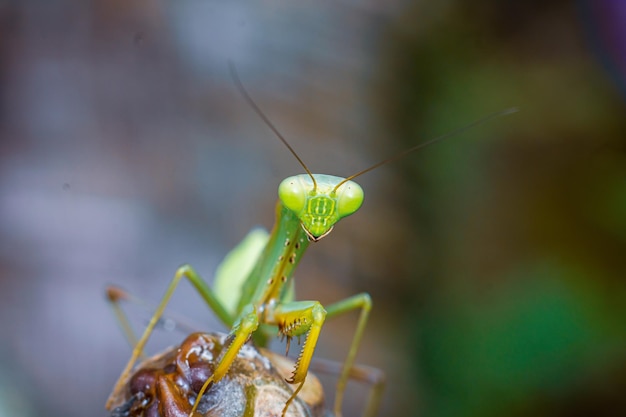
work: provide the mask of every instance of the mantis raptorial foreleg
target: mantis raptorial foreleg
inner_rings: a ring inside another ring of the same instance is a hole
[[[299,385],[287,402],[283,411],[283,415],[304,384],[321,329],[327,313],[320,303],[316,301],[298,301],[279,304],[273,312],[273,321],[278,325],[280,333],[288,338],[288,342],[293,337],[307,336],[302,347],[291,378],[286,381],[291,384],[299,384]]]
[[[319,335],[327,313],[318,301],[299,301],[280,304],[274,308],[268,307],[261,317],[255,306],[251,304],[245,307],[241,315],[234,325],[229,337],[229,343],[218,359],[218,363],[212,375],[204,384],[197,397],[201,398],[204,392],[211,384],[219,381],[226,373],[243,345],[258,327],[260,318],[262,318],[264,323],[277,325],[280,333],[288,338],[306,336],[292,376],[287,382],[298,386],[287,401],[281,414],[286,415],[287,410],[304,384]],[[196,401],[191,413],[195,412],[199,402]]]
[[[362,293],[333,304],[324,309],[318,301],[304,301],[281,304],[275,310],[276,321],[282,334],[289,338],[306,334],[306,339],[297,362],[292,379],[287,382],[294,383],[303,383],[306,377],[321,328],[325,318],[329,318],[355,310],[360,309],[361,311],[353,339],[339,378],[337,384],[334,411],[336,417],[341,417],[341,407],[346,386],[369,315],[372,305],[371,297],[367,293]],[[364,416],[372,416],[376,411],[378,402],[376,399],[372,405],[367,407]]]
[[[346,363],[354,360],[354,354],[343,363],[319,358],[308,359],[315,346],[319,331],[324,321],[322,316],[333,317],[360,308],[362,313],[356,330],[364,328],[371,302],[366,294],[360,294],[331,305],[325,311],[319,302],[312,301],[286,302],[276,307],[273,315],[275,324],[283,323],[282,334],[288,338],[301,336],[313,328],[315,329],[313,335],[308,335],[302,350],[306,351],[307,358],[301,358],[298,365],[299,375],[295,375],[287,382],[300,383],[285,405],[285,410],[297,395],[303,385],[303,370],[310,370],[337,376],[339,380],[337,389],[342,393],[347,381],[340,382],[342,378],[367,383],[372,387],[363,416],[372,416],[378,408],[384,387],[384,374],[378,369],[352,363],[349,367]],[[246,339],[250,331],[242,331],[243,327],[254,329],[258,317],[255,313],[250,317],[251,306],[246,307],[247,314],[240,315],[239,319],[233,326],[231,336],[225,343],[226,347],[218,359],[223,364],[218,366],[214,374],[206,384],[208,389],[209,385],[220,380],[227,371],[226,362],[220,359],[229,356],[228,351],[238,351],[241,345],[240,341]],[[107,287],[107,296],[117,318],[131,346],[136,347],[138,338],[134,333],[120,304],[124,301],[136,304],[147,310],[156,311],[153,306],[118,287]],[[198,330],[193,326],[183,323],[183,328],[190,333]],[[355,333],[353,345],[359,344],[360,335]],[[182,318],[176,318],[177,328],[181,323]],[[239,341],[235,341],[235,333],[240,335]],[[356,352],[356,348],[351,348],[349,353]]]
[[[240,316],[233,326],[224,348],[217,361],[217,365],[212,374],[206,381],[198,393],[196,400],[191,411],[190,416],[194,414],[205,391],[211,384],[219,382],[227,372],[241,348],[250,338],[253,332],[258,328],[259,322],[259,318],[258,313],[254,305],[250,304],[244,308]]]

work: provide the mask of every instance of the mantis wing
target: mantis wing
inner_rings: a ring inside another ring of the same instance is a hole
[[[229,252],[217,268],[214,283],[214,292],[224,306],[234,317],[241,294],[241,289],[246,279],[252,270],[263,250],[269,238],[269,233],[265,230],[261,228],[253,228],[242,241]]]

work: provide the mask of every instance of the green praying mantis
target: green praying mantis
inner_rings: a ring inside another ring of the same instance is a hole
[[[189,417],[194,417],[203,394],[225,376],[241,348],[252,338],[258,346],[265,346],[269,338],[278,335],[287,338],[287,349],[292,338],[304,338],[292,375],[286,382],[297,386],[283,407],[282,417],[303,387],[323,325],[327,319],[356,310],[360,313],[348,352],[338,378],[333,415],[340,417],[345,390],[372,306],[371,297],[365,292],[326,306],[317,301],[295,301],[293,287],[295,270],[310,244],[328,236],[341,219],[354,213],[361,207],[364,196],[363,189],[352,179],[426,146],[461,132],[495,117],[517,111],[510,109],[495,113],[435,139],[417,145],[346,178],[322,174],[313,174],[282,135],[248,95],[231,64],[231,74],[242,96],[295,157],[306,173],[290,177],[282,181],[278,189],[278,201],[276,205],[276,222],[270,234],[256,228],[236,247],[227,256],[217,271],[212,289],[190,265],[181,266],[176,272],[140,339],[135,344],[131,357],[116,384],[114,393],[127,381],[149,338],[182,278],[187,279],[217,316],[231,330],[211,376],[204,383],[190,405]],[[371,397],[365,409],[365,416],[375,416],[382,391],[378,389]],[[111,408],[113,398],[108,398],[107,409]]]

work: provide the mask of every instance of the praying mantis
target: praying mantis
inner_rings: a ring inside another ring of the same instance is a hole
[[[194,417],[204,393],[224,378],[240,350],[251,338],[258,346],[265,346],[269,338],[278,335],[286,338],[288,347],[292,338],[304,338],[292,375],[287,382],[296,386],[281,412],[283,417],[304,385],[321,331],[326,320],[353,311],[359,311],[359,316],[349,349],[338,377],[333,414],[340,417],[345,390],[372,306],[371,297],[365,292],[324,307],[319,301],[295,301],[293,287],[295,270],[310,244],[317,242],[329,235],[339,220],[355,213],[361,207],[364,197],[363,190],[353,179],[416,150],[482,123],[494,117],[516,111],[511,109],[493,114],[457,130],[413,147],[346,178],[323,174],[313,174],[286,140],[249,96],[231,64],[231,74],[241,94],[251,107],[283,143],[297,160],[306,173],[286,178],[278,187],[278,201],[276,205],[276,223],[270,233],[255,229],[227,256],[217,273],[212,289],[190,265],[183,265],[176,272],[140,339],[136,342],[132,354],[113,391],[117,391],[127,380],[176,288],[183,278],[188,280],[221,321],[231,329],[212,373],[185,407],[188,417]],[[365,410],[364,416],[375,416],[381,393],[379,389],[372,396]],[[110,409],[113,401],[111,396],[105,408]]]

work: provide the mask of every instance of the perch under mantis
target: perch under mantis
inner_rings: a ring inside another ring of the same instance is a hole
[[[329,234],[339,220],[356,212],[363,202],[363,190],[353,179],[372,170],[440,140],[462,132],[495,117],[517,111],[509,109],[490,115],[449,133],[417,145],[346,178],[312,173],[285,139],[250,97],[231,66],[231,73],[242,96],[296,158],[306,173],[290,177],[282,181],[278,190],[279,199],[276,206],[276,222],[270,234],[255,230],[228,255],[216,275],[214,288],[210,287],[190,265],[184,265],[178,269],[140,339],[135,343],[131,357],[114,388],[114,393],[125,383],[181,279],[186,278],[223,323],[231,329],[225,346],[217,359],[213,373],[204,383],[194,399],[190,399],[188,417],[193,417],[204,393],[225,376],[242,346],[252,337],[259,346],[265,346],[269,337],[279,334],[287,339],[287,350],[292,337],[305,338],[292,375],[286,382],[297,386],[285,404],[282,413],[284,417],[290,405],[303,387],[320,333],[326,319],[356,310],[360,312],[353,338],[337,382],[334,409],[335,416],[339,417],[345,390],[372,305],[371,297],[365,292],[324,307],[319,301],[294,301],[293,280],[294,271],[311,242],[317,242]],[[382,384],[371,394],[364,413],[367,417],[375,415],[381,395]],[[113,398],[109,398],[106,407],[111,408]]]

